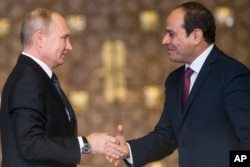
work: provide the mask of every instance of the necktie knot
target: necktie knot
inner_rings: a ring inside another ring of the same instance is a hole
[[[51,79],[53,82],[54,83],[58,83],[59,82],[57,77],[53,72]]]
[[[51,79],[53,83],[57,90],[57,91],[62,98],[62,91],[57,77],[53,72]]]
[[[186,72],[185,70],[185,78],[190,78],[194,71],[190,68],[187,68]]]

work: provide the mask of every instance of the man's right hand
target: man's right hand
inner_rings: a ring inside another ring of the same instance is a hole
[[[129,149],[127,143],[125,139],[125,137],[123,133],[123,127],[122,125],[118,125],[117,130],[116,136],[117,142],[118,145],[123,148],[124,152],[123,157],[117,158],[119,159],[114,159],[113,157],[107,156],[106,157],[107,160],[112,163],[114,160],[114,165],[117,166],[119,165],[117,164],[121,163],[119,162],[125,158],[128,158],[130,156],[129,153]]]

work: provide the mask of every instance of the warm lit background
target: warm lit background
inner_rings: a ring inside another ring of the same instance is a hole
[[[3,85],[21,50],[19,39],[20,26],[27,13],[38,7],[51,8],[58,11],[64,15],[72,31],[71,41],[74,49],[68,56],[66,63],[55,70],[65,91],[70,99],[75,109],[78,119],[79,135],[86,135],[92,132],[108,132],[114,136],[117,124],[124,124],[126,139],[138,138],[153,129],[159,118],[162,110],[164,86],[164,80],[169,73],[181,64],[172,63],[168,59],[166,49],[161,43],[164,32],[165,18],[171,8],[180,3],[187,2],[184,0],[39,0],[0,0],[0,93],[1,93]],[[217,20],[217,45],[228,54],[250,67],[250,44],[250,0],[198,0],[206,5],[214,14]],[[103,156],[83,155],[80,167],[108,167],[113,165],[106,162]],[[148,164],[147,167],[178,167],[178,156],[176,151],[173,155],[159,162]],[[123,162],[119,167],[124,167]]]

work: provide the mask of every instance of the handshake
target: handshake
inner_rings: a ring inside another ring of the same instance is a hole
[[[116,135],[115,137],[111,136],[106,133],[93,133],[86,137],[91,147],[91,153],[94,154],[105,155],[107,160],[111,163],[114,163],[114,166],[118,166],[119,162],[123,159],[129,157],[129,149],[127,143],[123,134],[123,129],[122,125],[118,125]]]

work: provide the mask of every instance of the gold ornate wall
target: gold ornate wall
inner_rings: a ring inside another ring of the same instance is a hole
[[[184,0],[52,0],[42,0],[38,1],[26,0],[0,0],[0,94],[7,76],[14,65],[21,50],[19,39],[20,24],[28,12],[38,7],[52,8],[62,13],[67,19],[72,29],[72,34],[71,41],[73,46],[73,50],[68,56],[66,63],[57,69],[56,72],[65,91],[71,99],[77,113],[79,134],[86,135],[94,131],[115,134],[116,127],[120,122],[124,126],[127,139],[137,138],[147,133],[153,129],[159,118],[161,113],[165,78],[171,71],[181,65],[169,62],[165,47],[160,44],[164,33],[164,24],[165,18],[170,9],[180,3],[185,2]],[[249,45],[250,37],[250,0],[196,0],[203,3],[211,10],[215,12],[218,7],[230,7],[234,23],[231,27],[225,26],[218,23],[216,44],[223,50],[230,55],[250,67],[250,49]],[[81,166],[90,167],[103,167],[112,166],[101,156],[87,155],[89,156],[82,156],[82,161]],[[176,151],[173,155],[159,162],[146,165],[149,167],[177,167],[178,157]],[[119,166],[123,167],[124,163]]]

